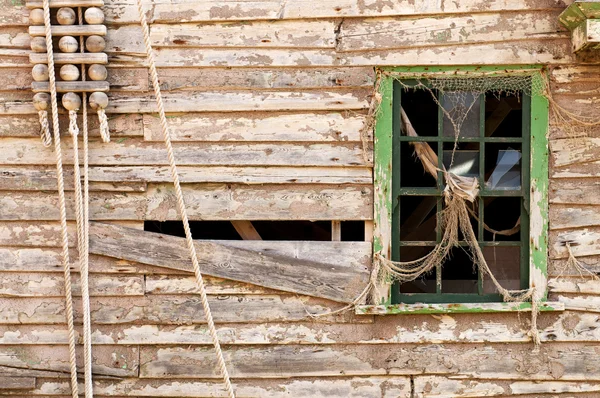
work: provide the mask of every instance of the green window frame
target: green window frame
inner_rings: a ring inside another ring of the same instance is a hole
[[[532,85],[543,86],[537,79],[544,79],[543,67],[536,65],[516,66],[477,66],[409,67],[381,68],[379,87],[382,100],[376,116],[374,151],[374,193],[374,252],[386,258],[397,259],[399,238],[394,231],[398,230],[398,215],[395,206],[399,194],[412,194],[399,187],[393,173],[398,167],[398,157],[396,153],[399,143],[411,139],[400,135],[399,121],[397,117],[401,91],[392,72],[400,72],[405,79],[416,79],[465,73],[474,78],[494,77],[515,74],[531,74]],[[524,135],[522,149],[522,196],[526,199],[522,216],[528,217],[528,222],[521,220],[528,230],[523,237],[527,251],[522,250],[522,274],[527,276],[522,282],[521,288],[535,287],[537,301],[545,301],[547,297],[548,196],[548,102],[542,93],[534,93],[524,99],[523,108],[523,130],[528,136]],[[471,303],[480,310],[485,307],[498,310],[522,309],[531,303],[501,303],[498,295],[482,295],[480,287],[477,295],[443,294],[438,290],[431,296],[422,293],[416,294],[411,301],[408,296],[392,294],[391,282],[379,287],[379,303],[388,306],[396,299],[402,299],[403,304],[397,305],[388,312],[398,312],[399,307],[405,308],[407,312],[414,312],[418,302],[436,302],[433,306],[441,312],[453,308],[456,313],[460,307],[448,305],[458,303],[467,305],[461,307],[468,308]],[[439,132],[437,137],[419,137],[419,139],[437,142],[445,140]],[[492,141],[500,139],[484,138],[482,133],[474,141]],[[435,191],[435,195],[441,191],[441,181]],[[442,145],[438,145],[438,155],[441,155]],[[482,195],[491,194],[483,188]],[[480,150],[480,160],[484,155]]]

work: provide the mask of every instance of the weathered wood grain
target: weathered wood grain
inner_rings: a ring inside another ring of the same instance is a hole
[[[275,69],[253,68],[236,69],[222,68],[201,69],[195,68],[160,68],[158,72],[161,79],[161,89],[165,91],[217,90],[232,89],[305,89],[365,87],[373,87],[375,76],[373,68],[367,67],[337,67],[335,68],[287,68]]]
[[[371,166],[364,160],[362,143],[357,142],[315,143],[278,143],[274,145],[270,143],[228,143],[202,142],[186,143],[182,142],[173,144],[175,157],[178,165],[187,166],[316,166]],[[147,142],[137,139],[124,137],[105,144],[98,140],[90,142],[89,165],[140,165],[169,165],[164,142]],[[2,139],[3,150],[0,154],[0,165],[55,165],[55,156],[51,150],[42,146],[39,139],[7,138]],[[70,166],[73,162],[70,140],[63,151],[63,163]],[[80,151],[80,161],[83,161],[82,155]]]
[[[600,226],[600,214],[598,208],[594,206],[576,205],[566,205],[554,204],[550,209],[550,223],[549,225],[551,230],[568,229],[587,227]]]
[[[187,24],[163,24],[155,23],[150,26],[150,39],[153,47],[170,47],[225,48],[231,47],[246,48],[334,48],[336,40],[335,30],[336,26],[335,22],[330,20],[315,21],[300,20],[296,21],[263,21],[241,23]],[[144,53],[143,35],[139,25],[127,25],[108,29],[106,51],[113,53]]]
[[[372,184],[372,174],[370,168],[344,167],[260,167],[178,166],[180,182],[185,183],[233,183],[250,185],[257,184]],[[129,183],[151,182],[158,183],[162,182],[169,183],[173,181],[167,166],[98,166],[90,168],[90,181],[101,182]]]
[[[29,273],[25,274],[7,273],[0,273],[0,297],[64,297],[64,279],[62,275],[58,274],[39,274]],[[143,276],[121,276],[99,275],[91,274],[89,281],[89,294],[92,296],[143,296],[145,293],[145,284]],[[72,276],[72,291],[73,295],[78,296],[82,295],[78,276]]]
[[[40,128],[38,114],[34,115],[0,116],[0,137],[40,137]],[[108,120],[110,132],[112,137],[143,136],[142,119],[142,115],[132,114],[126,114],[124,115],[109,115]],[[90,114],[88,118],[89,133],[94,141],[100,136],[98,119],[95,114]],[[68,126],[68,118],[66,114],[59,116],[60,126]],[[32,94],[26,94],[27,100],[31,100]],[[31,142],[32,147],[41,145],[35,145]]]
[[[587,294],[600,295],[600,279],[580,280],[573,280],[562,278],[549,279],[549,288],[552,293],[578,293]],[[583,275],[589,277],[591,275]]]
[[[333,263],[299,260],[292,257],[275,255],[241,249],[218,243],[198,240],[195,244],[202,273],[209,275],[284,291],[349,303],[355,300],[367,285],[369,278],[369,271],[367,267],[353,267]],[[191,262],[186,251],[185,239],[106,224],[92,223],[90,227],[90,253],[114,257],[137,262],[189,271],[191,267]],[[363,250],[355,255],[364,254]]]
[[[334,112],[324,113],[296,113],[290,114],[269,112],[256,114],[240,113],[231,115],[191,113],[181,114],[171,114],[168,118],[172,141],[267,141],[271,142],[278,141],[282,142],[295,141],[335,142],[340,141],[360,141],[360,131],[365,121],[365,116],[361,115]],[[143,115],[144,137],[147,141],[163,141],[159,119],[154,115]]]
[[[337,49],[341,51],[357,51],[406,48],[410,47],[443,46],[457,44],[509,41],[527,39],[533,34],[539,38],[568,37],[570,33],[560,27],[557,11],[549,12],[528,12],[523,10],[515,13],[495,13],[440,16],[428,18],[419,17],[398,19],[394,18],[382,18],[360,19],[344,21],[341,26]]]
[[[596,313],[600,313],[600,296],[578,296],[574,297],[570,295],[569,296],[561,295],[556,295],[556,299],[560,302],[564,303],[567,310],[580,311]]]
[[[0,355],[0,366],[14,368],[25,371],[29,369],[65,373],[69,373],[69,362],[68,345],[58,346],[3,346]],[[125,377],[137,376],[139,364],[138,347],[116,346],[104,346],[95,348],[92,363],[93,372],[97,375]],[[77,346],[78,367],[81,368],[83,364],[83,351]]]
[[[372,192],[370,186],[292,185],[282,186],[274,185],[258,186],[220,185],[210,184],[194,185],[186,184],[183,188],[190,220],[284,220],[288,219],[315,220],[367,220],[372,218]],[[90,220],[155,220],[162,221],[178,219],[173,188],[169,185],[151,185],[145,193],[90,192]],[[58,197],[55,193],[16,191],[5,191],[0,197],[0,221],[34,220],[49,221],[58,219]],[[67,214],[69,221],[74,218],[73,199],[67,197]]]
[[[389,346],[395,344],[435,344],[498,343],[530,343],[530,338],[527,334],[527,318],[516,314],[455,314],[434,316],[402,317],[402,326],[395,317],[376,317],[373,324],[341,323],[315,323],[311,321],[290,323],[232,324],[218,325],[217,332],[221,343],[236,346],[307,344],[316,344],[326,346],[345,344],[361,344]],[[206,325],[196,325],[109,324],[94,326],[93,341],[95,345],[145,345],[154,346],[169,345],[212,346],[212,341]],[[551,313],[540,315],[540,336],[543,343],[557,342],[595,343],[600,336],[600,321],[597,314],[578,312]],[[0,345],[37,345],[68,344],[66,325],[0,325]]]
[[[32,377],[16,377],[0,376],[0,391],[13,390],[33,390],[36,386],[36,379]]]
[[[575,204],[598,205],[600,204],[600,197],[596,194],[600,188],[600,179],[588,178],[582,179],[559,179],[550,181],[549,190],[549,203],[566,204]]]
[[[199,295],[184,297],[176,296],[118,297],[93,297],[91,301],[91,319],[93,324],[115,325],[120,324],[148,324],[181,325],[204,324],[205,320]],[[339,308],[340,304],[329,301],[297,296],[271,295],[240,295],[214,296],[210,295],[208,300],[216,323],[252,323],[305,321],[311,319],[307,313],[323,313]],[[39,324],[46,325],[53,324],[62,325],[66,324],[64,298],[0,298],[0,325],[11,325]],[[318,322],[339,322],[368,323],[372,322],[372,317],[357,317],[347,313],[343,315],[319,317]],[[75,320],[79,325],[82,319],[80,299],[74,298]]]
[[[391,376],[389,377],[345,377],[330,379],[311,378],[291,380],[277,379],[256,381],[236,380],[232,383],[238,397],[280,398],[288,397],[335,398],[372,398],[376,396],[384,398],[410,398],[410,381],[407,377]],[[149,380],[129,378],[121,380],[94,380],[94,392],[96,396],[109,397],[117,396],[154,397],[197,397],[201,396],[212,397],[226,397],[227,393],[221,383],[214,381],[203,381],[179,379],[164,381]],[[59,380],[45,379],[38,382],[38,388],[29,392],[31,396],[63,394],[68,395],[70,390],[67,380]]]
[[[600,138],[588,137],[579,137],[575,138],[569,138],[552,141],[550,145],[551,153],[556,167],[561,167],[579,163],[585,163],[595,161],[597,160],[600,149]]]
[[[586,229],[569,230],[561,231],[551,234],[550,239],[550,258],[568,258],[567,244],[569,244],[573,255],[577,257],[585,256],[600,255],[600,232],[596,229]]]
[[[307,376],[336,376],[343,374],[348,376],[369,375],[386,375],[450,374],[456,377],[484,379],[533,380],[598,380],[600,376],[600,365],[597,360],[597,351],[595,345],[542,345],[538,353],[527,346],[469,345],[448,347],[441,345],[407,345],[389,346],[355,345],[329,347],[317,346],[259,346],[246,348],[232,347],[224,350],[225,359],[231,364],[232,377],[250,377],[255,378]],[[143,345],[140,349],[140,378],[198,377],[207,378],[219,377],[214,356],[210,348],[180,347],[157,348]]]

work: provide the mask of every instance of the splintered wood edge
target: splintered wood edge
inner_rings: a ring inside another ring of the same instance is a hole
[[[441,304],[407,304],[385,305],[362,305],[356,307],[355,312],[358,315],[380,315],[403,314],[433,314],[456,313],[484,313],[507,312],[530,312],[533,305],[529,302],[516,302],[512,303],[500,302],[498,303],[473,303]],[[565,311],[565,305],[561,302],[543,302],[538,304],[539,311],[544,312]]]
[[[71,7],[104,7],[104,0],[51,0],[49,3],[50,8]],[[42,1],[26,1],[26,7],[31,9],[34,8],[42,8],[43,6]]]

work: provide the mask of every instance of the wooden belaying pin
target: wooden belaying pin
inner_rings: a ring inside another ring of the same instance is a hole
[[[43,64],[37,64],[33,66],[32,71],[32,76],[35,81],[39,82],[48,81],[49,79],[49,70],[47,65]]]
[[[102,140],[106,143],[110,141],[110,136],[107,117],[105,113],[105,110],[108,105],[108,97],[105,93],[101,92],[95,92],[90,95],[89,100],[89,104],[92,109],[97,112],[99,118],[100,126],[100,132]]]
[[[63,65],[60,69],[59,74],[62,80],[67,81],[75,81],[79,79],[80,75],[79,69],[74,65],[70,64],[65,64],[67,65]]]
[[[78,110],[81,106],[81,99],[78,94],[72,92],[68,92],[63,95],[62,99],[62,103],[65,109],[69,110],[70,111],[74,111]]]
[[[30,46],[32,51],[40,53],[46,52],[47,50],[46,44],[45,37],[33,37],[30,42]]]
[[[91,24],[101,24],[103,23],[105,18],[102,10],[96,7],[90,7],[85,11],[84,16],[86,23]]]
[[[64,8],[59,8],[56,15],[58,23],[61,25],[72,25],[74,24],[76,20],[76,16],[75,12],[72,8],[66,7],[62,7]]]
[[[98,81],[103,81],[107,79],[107,70],[105,66],[104,65],[96,64],[92,64],[88,69],[88,76],[89,76],[91,80]]]
[[[76,39],[72,36],[64,36],[62,37],[61,37],[58,43],[59,48],[62,52],[67,53],[73,53],[77,51],[79,46],[78,43],[77,39]]]
[[[37,8],[31,10],[29,16],[29,21],[31,25],[44,25],[44,18],[43,9],[39,8]]]
[[[36,93],[33,98],[33,104],[38,112],[41,128],[40,133],[43,145],[46,147],[50,146],[52,142],[52,137],[50,131],[47,111],[50,106],[50,95],[47,93]]]
[[[85,45],[88,52],[95,53],[101,52],[105,49],[106,45],[104,38],[100,36],[94,35],[87,37]]]

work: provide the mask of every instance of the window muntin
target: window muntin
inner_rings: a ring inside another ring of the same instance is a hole
[[[438,216],[443,207],[442,195],[444,182],[440,171],[437,180],[425,173],[418,159],[412,154],[411,143],[416,141],[427,142],[438,155],[438,168],[449,167],[456,174],[478,177],[481,190],[473,209],[472,225],[489,266],[504,286],[510,289],[525,289],[529,287],[529,190],[531,99],[530,95],[487,93],[466,100],[474,103],[462,125],[460,136],[455,140],[453,127],[437,103],[447,108],[454,100],[452,92],[441,93],[423,89],[403,90],[412,81],[395,82],[393,86],[392,127],[392,188],[391,257],[397,261],[409,261],[423,256],[440,241],[442,232],[436,227]],[[391,302],[414,303],[418,302],[439,303],[502,301],[493,286],[475,270],[467,252],[455,247],[451,258],[433,272],[414,282],[393,285]],[[420,137],[409,137],[401,134],[400,105],[404,109]],[[501,230],[509,229],[515,225],[520,220],[520,230],[512,236],[493,235],[486,227]]]

